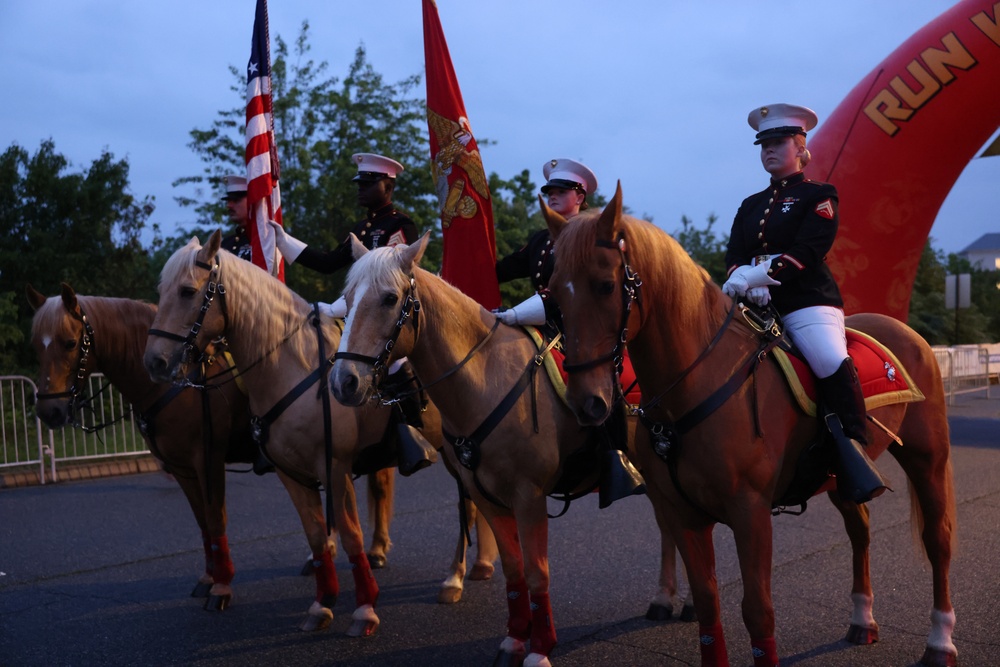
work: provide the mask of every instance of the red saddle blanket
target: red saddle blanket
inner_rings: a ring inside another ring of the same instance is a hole
[[[923,401],[925,397],[909,376],[906,370],[891,351],[871,336],[857,330],[847,329],[846,334],[848,352],[856,367],[868,410],[891,404]],[[815,377],[804,360],[776,348],[774,356],[785,375],[800,407],[808,414],[815,415],[817,394]]]
[[[545,366],[550,378],[560,395],[565,399],[565,389],[568,376],[563,366],[565,356],[560,349],[554,348],[546,358]],[[626,400],[629,404],[638,405],[641,399],[641,393],[627,350],[623,356],[623,369],[620,379],[622,391],[626,392]],[[536,328],[525,327],[540,350],[545,343],[541,334]]]

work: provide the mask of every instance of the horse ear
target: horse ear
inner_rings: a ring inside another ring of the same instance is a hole
[[[64,306],[68,312],[72,313],[77,311],[78,306],[78,302],[76,294],[72,287],[68,284],[62,281],[61,286],[61,295]]]
[[[44,295],[39,292],[28,282],[25,289],[25,294],[29,304],[34,311],[36,311],[44,304],[47,299]]]
[[[221,246],[221,241],[222,237],[221,233],[221,229],[217,229],[211,236],[206,247],[209,251],[209,256],[214,257],[218,253]]]
[[[546,222],[552,239],[555,240],[567,224],[567,219],[559,213],[551,209],[546,203],[542,195],[538,195],[541,211]]]
[[[616,237],[622,214],[622,193],[620,179],[617,184],[615,195],[602,212],[598,221],[597,229],[599,238],[613,241]]]
[[[401,262],[404,267],[414,267],[418,266],[428,244],[430,235],[429,229],[414,243],[405,247],[401,254]]]
[[[352,231],[349,236],[351,247],[351,253],[354,260],[356,261],[369,252],[368,248],[361,242]]]

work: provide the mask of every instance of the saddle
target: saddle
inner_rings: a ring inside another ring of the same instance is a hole
[[[906,370],[891,351],[874,338],[862,332],[847,328],[846,333],[848,354],[852,359],[857,370],[865,400],[865,406],[868,411],[888,405],[923,401],[926,397],[914,383]],[[817,416],[817,396],[816,379],[807,363],[793,346],[789,353],[779,347],[774,350],[774,358],[782,370],[800,409],[809,416]]]
[[[912,380],[906,370],[891,351],[874,338],[858,330],[846,329],[846,335],[848,352],[856,367],[867,411],[888,405],[923,401],[925,397]],[[830,481],[829,474],[834,465],[834,448],[827,445],[828,435],[824,427],[818,431],[818,439],[804,449],[797,462],[795,475],[787,490],[773,505],[773,513],[802,514],[805,510],[809,499],[819,492]],[[793,346],[788,351],[777,347],[773,352],[773,357],[781,369],[799,408],[808,416],[817,416],[817,393],[816,379],[807,363]],[[785,509],[792,506],[801,506],[799,511]]]

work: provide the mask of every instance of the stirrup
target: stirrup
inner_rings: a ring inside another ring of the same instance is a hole
[[[605,509],[615,501],[634,495],[643,495],[647,491],[642,476],[623,452],[617,449],[610,449],[605,451],[602,457],[599,492],[599,509]]]
[[[436,462],[438,458],[436,450],[416,428],[404,422],[399,422],[396,427],[398,443],[398,470],[402,476],[407,477],[420,470],[427,467]]]

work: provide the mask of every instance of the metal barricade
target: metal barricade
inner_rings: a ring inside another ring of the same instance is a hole
[[[992,378],[997,372],[991,368],[991,354],[985,346],[965,345],[949,347],[934,346],[933,350],[942,374],[942,378],[949,405],[954,404],[954,395],[975,391],[986,391],[986,399],[991,397]]]
[[[148,455],[149,451],[132,416],[131,406],[113,386],[99,373],[88,378],[84,393],[91,398],[79,416],[82,427],[69,426],[55,431],[43,425],[34,413],[36,386],[29,378],[21,376],[0,377],[0,384],[2,388],[3,456],[0,460],[0,467],[23,469],[28,466],[38,465],[40,482],[58,481],[57,466],[87,461]]]

